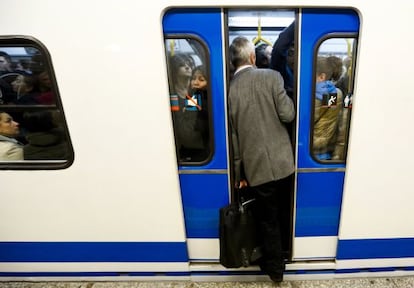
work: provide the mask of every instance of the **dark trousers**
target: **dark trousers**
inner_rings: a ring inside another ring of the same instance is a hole
[[[252,187],[256,200],[256,213],[259,237],[261,239],[263,256],[259,263],[261,270],[269,276],[282,276],[285,268],[283,248],[282,239],[282,232],[289,233],[289,228],[283,227],[290,223],[288,219],[283,219],[289,216],[286,212],[290,210],[290,207],[285,207],[287,202],[286,199],[290,197],[292,189],[291,187],[292,179],[290,175],[289,177],[275,181]]]

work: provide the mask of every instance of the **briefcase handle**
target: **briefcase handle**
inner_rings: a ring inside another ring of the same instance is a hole
[[[257,199],[253,198],[251,199],[250,199],[246,201],[240,203],[239,208],[240,212],[242,212],[243,214],[246,205],[247,205],[255,201]]]
[[[255,201],[256,200],[255,198],[251,198],[248,196],[247,200],[245,200],[242,194],[242,190],[245,189],[252,189],[248,187],[240,189],[241,188],[235,188],[235,192],[234,190],[235,195],[234,199],[237,201],[239,208],[240,212],[243,212],[246,206]],[[246,191],[250,192],[251,191],[245,190]],[[246,196],[245,194],[244,196]]]

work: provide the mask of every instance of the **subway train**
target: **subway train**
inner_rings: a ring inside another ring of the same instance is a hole
[[[414,193],[412,172],[414,137],[411,133],[414,117],[410,105],[414,104],[410,81],[413,67],[411,29],[414,24],[411,2],[404,1],[368,3],[354,0],[316,1],[291,0],[269,1],[158,1],[144,5],[137,1],[125,0],[94,1],[4,0],[0,28],[0,126],[13,125],[14,135],[0,133],[0,144],[18,145],[18,154],[0,159],[0,281],[83,280],[119,280],[254,281],[267,280],[258,267],[226,268],[219,263],[219,210],[234,199],[232,147],[227,110],[227,95],[233,71],[229,61],[229,45],[236,36],[245,36],[258,46],[263,43],[273,46],[293,23],[290,58],[291,96],[296,106],[296,118],[289,128],[295,159],[295,171],[289,198],[284,205],[288,219],[282,230],[287,261],[285,279],[321,279],[374,276],[402,276],[414,274]],[[321,153],[316,146],[315,80],[320,57],[340,59],[338,81],[347,80],[341,89],[342,97],[333,103],[328,98],[323,109],[337,112],[336,127],[329,149]],[[181,111],[178,74],[184,66],[192,71],[203,66],[207,86],[200,98],[185,95],[188,118],[177,118],[175,112]],[[193,119],[204,119],[200,125]]]

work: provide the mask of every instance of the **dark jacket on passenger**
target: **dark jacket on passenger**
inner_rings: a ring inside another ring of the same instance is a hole
[[[57,128],[55,128],[45,132],[37,132],[29,133],[26,137],[28,144],[25,145],[23,149],[24,155],[24,160],[63,160],[68,159],[68,145],[62,130]]]
[[[243,166],[246,178],[251,186],[255,186],[287,177],[294,172],[294,160],[291,142],[285,124],[292,121],[295,116],[295,108],[291,99],[286,93],[283,80],[279,72],[269,69],[258,69],[251,67],[242,70],[235,74],[230,84],[229,97],[229,110],[232,133],[235,175],[236,181],[240,181]]]
[[[278,38],[275,42],[272,51],[271,61],[270,64],[270,68],[280,72],[284,80],[284,86],[289,96],[293,98],[293,84],[294,86],[293,72],[289,66],[287,60],[287,54],[289,47],[293,45],[294,43],[295,22],[293,22],[279,34]]]

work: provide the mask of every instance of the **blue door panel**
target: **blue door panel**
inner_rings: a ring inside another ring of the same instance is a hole
[[[227,164],[226,131],[224,89],[222,38],[222,26],[221,9],[213,8],[191,9],[183,9],[177,8],[167,11],[163,18],[164,35],[176,35],[180,38],[185,38],[191,36],[197,37],[207,45],[209,63],[211,95],[213,130],[214,136],[214,148],[212,160],[204,165],[200,166],[180,166],[179,168],[182,172],[179,177],[180,181],[187,238],[218,238],[218,225],[219,209],[227,204],[229,200]],[[212,169],[218,169],[224,174],[219,174],[215,171],[208,172]]]
[[[357,13],[351,9],[303,9],[300,36],[300,77],[300,101],[298,126],[298,161],[296,214],[295,237],[318,236],[334,236],[338,234],[343,187],[345,172],[327,172],[332,168],[344,168],[346,164],[320,163],[312,158],[310,147],[313,105],[313,87],[315,79],[313,74],[314,68],[314,61],[317,49],[318,41],[330,34],[337,33],[346,34],[350,33],[355,34],[359,32],[359,18]],[[301,169],[307,169],[306,173],[301,173]],[[308,169],[318,168],[314,172]]]
[[[228,193],[228,184],[227,175],[223,174],[181,174],[180,179],[182,195],[182,199],[184,208],[185,223],[187,235],[188,238],[218,238],[219,224],[219,209],[224,206],[229,202]]]
[[[338,233],[338,229],[342,196],[344,173],[340,172],[321,172],[317,173],[298,173],[297,180],[296,218],[295,237],[314,236],[336,236]]]

